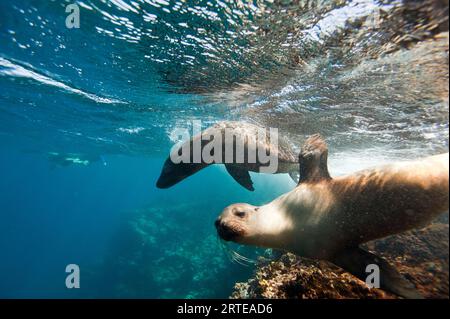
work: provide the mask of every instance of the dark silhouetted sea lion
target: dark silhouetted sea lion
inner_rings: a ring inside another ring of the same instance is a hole
[[[402,277],[395,268],[383,259],[358,247],[360,244],[376,239],[425,226],[437,216],[449,209],[449,157],[448,153],[418,160],[395,163],[361,171],[353,174],[332,179],[327,171],[327,147],[323,140],[317,135],[308,139],[300,154],[300,182],[296,188],[265,205],[259,207],[246,204],[234,204],[226,208],[216,221],[217,232],[222,239],[248,245],[275,248],[293,252],[299,255],[312,258],[328,260],[340,266],[363,280],[367,276],[366,267],[371,263],[379,266],[381,288],[404,297],[413,298],[420,297],[411,283]]]
[[[266,132],[266,129],[253,124],[242,122],[225,121],[220,122],[196,135],[191,138],[172,151],[170,156],[166,159],[159,178],[156,184],[158,188],[167,188],[172,186],[202,169],[212,164],[224,164],[229,174],[241,185],[249,190],[254,190],[252,181],[249,172],[289,173],[294,181],[298,182],[298,159],[287,140],[272,132],[258,139],[258,133]],[[208,162],[203,157],[194,162],[194,153],[215,152],[210,148],[214,140],[219,143],[215,151],[220,148],[221,154]],[[189,152],[188,156],[184,162],[175,163],[172,158],[181,155],[182,150],[186,148]],[[277,163],[273,170],[269,170],[270,166],[265,157],[270,153],[270,159],[275,159]],[[237,154],[238,145],[242,146],[241,159]],[[227,134],[233,138],[227,140]],[[199,146],[195,152],[195,143]],[[231,152],[231,157],[227,157]]]

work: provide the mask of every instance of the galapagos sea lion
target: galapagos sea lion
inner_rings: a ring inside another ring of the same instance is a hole
[[[360,248],[359,245],[369,241],[428,225],[435,217],[449,210],[449,153],[411,161],[400,162],[365,170],[346,176],[331,178],[327,168],[327,147],[321,136],[315,135],[308,139],[302,149],[299,157],[300,167],[300,181],[296,188],[265,205],[259,207],[248,204],[234,204],[225,208],[215,223],[219,235],[222,239],[242,244],[279,249],[292,252],[305,257],[328,260],[364,280],[368,274],[364,273],[368,264],[377,264],[380,270],[380,284],[381,288],[407,298],[420,298],[412,284],[401,276],[395,268],[382,258]]]
[[[276,168],[269,173],[288,173],[294,181],[298,182],[298,159],[287,140],[279,135],[272,132],[268,135],[258,138],[258,134],[267,130],[251,123],[228,121],[224,121],[215,124],[194,136],[174,149],[165,161],[159,178],[156,184],[157,188],[168,188],[212,164],[224,164],[227,171],[240,185],[251,191],[255,190],[249,172],[264,172],[263,168],[268,166],[267,159],[262,156],[264,154],[276,159]],[[202,156],[196,163],[194,159],[194,152],[196,142],[199,146],[197,153],[203,154],[214,141],[218,142],[222,154],[211,161],[206,161]],[[175,155],[180,155],[185,148],[190,152],[186,161],[175,163],[172,159]],[[238,145],[242,146],[242,156],[239,161],[237,153]],[[255,154],[254,158],[248,155]],[[231,157],[227,158],[231,152]]]

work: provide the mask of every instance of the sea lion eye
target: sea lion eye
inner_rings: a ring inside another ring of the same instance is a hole
[[[245,212],[243,211],[237,211],[233,213],[235,214],[235,216],[242,218],[245,216]]]

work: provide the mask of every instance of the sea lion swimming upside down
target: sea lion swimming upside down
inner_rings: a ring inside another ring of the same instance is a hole
[[[298,182],[298,159],[286,138],[277,134],[266,136],[260,132],[265,132],[267,128],[244,122],[222,121],[195,135],[174,149],[165,161],[159,178],[156,184],[157,188],[169,188],[210,165],[217,164],[224,164],[227,171],[239,184],[248,190],[253,191],[253,184],[249,172],[264,172],[264,168],[268,168],[270,162],[274,159],[276,163],[274,170],[267,173],[288,173],[294,181]],[[197,154],[204,154],[209,148],[208,154],[219,150],[221,155],[217,156],[213,155],[214,159],[207,161],[202,156],[197,162],[193,160],[196,144],[198,145]],[[184,149],[188,150],[187,160],[175,163],[172,159],[176,154],[181,154]],[[211,147],[215,142],[218,150]],[[237,151],[242,145],[242,152]],[[240,160],[238,153],[243,156]],[[250,154],[254,154],[253,161]]]
[[[449,157],[448,153],[418,160],[395,163],[361,171],[350,175],[334,178],[330,177],[327,167],[327,146],[320,136],[316,135],[309,138],[303,147],[299,156],[300,170],[300,180],[296,188],[265,205],[259,207],[246,204],[234,204],[226,208],[218,218],[215,223],[219,235],[222,239],[248,245],[272,248],[293,252],[301,256],[331,261],[363,280],[369,275],[365,272],[367,265],[374,264],[380,268],[380,284],[381,288],[407,298],[420,298],[412,284],[401,276],[395,268],[382,258],[360,248],[359,245],[372,240],[425,226],[449,208]]]

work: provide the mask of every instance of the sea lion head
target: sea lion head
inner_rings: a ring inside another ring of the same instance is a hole
[[[292,225],[290,219],[280,212],[282,211],[272,209],[270,205],[256,206],[244,203],[238,203],[226,207],[215,222],[215,224],[218,234],[223,240],[230,241],[245,245],[249,245],[270,248],[284,247],[286,245],[290,231]]]
[[[305,225],[313,225],[318,223],[331,202],[328,198],[323,185],[328,183],[331,179],[327,167],[327,154],[328,150],[326,144],[321,136],[317,134],[307,139],[299,155],[300,171],[300,181],[298,186],[292,191],[281,196],[268,204],[258,207],[248,204],[238,203],[226,207],[215,223],[219,236],[226,241],[232,241],[240,244],[271,248],[288,249],[293,248],[297,249],[304,244],[299,240],[300,234],[304,233]]]
[[[239,203],[228,206],[224,209],[220,216],[216,219],[215,224],[218,234],[221,238],[227,241],[232,241],[246,244],[249,237],[251,237],[254,231],[253,227],[259,207],[244,203]]]

